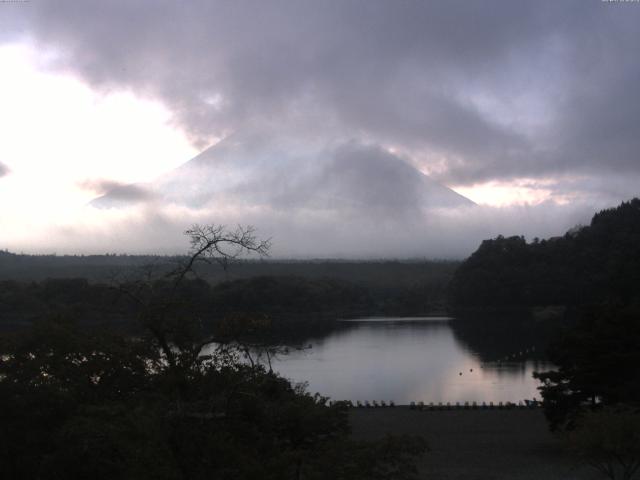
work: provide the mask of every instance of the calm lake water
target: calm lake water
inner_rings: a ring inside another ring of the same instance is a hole
[[[318,392],[335,400],[382,400],[405,404],[411,401],[438,402],[516,402],[523,399],[540,398],[537,381],[532,378],[533,371],[552,368],[549,364],[535,357],[543,347],[536,348],[535,339],[520,332],[510,332],[508,327],[500,327],[494,332],[478,329],[473,334],[458,328],[445,317],[419,318],[375,318],[344,322],[344,327],[324,337],[309,340],[310,348],[279,357],[273,364],[274,370],[295,382],[308,381],[310,393]],[[495,340],[502,335],[504,340]]]

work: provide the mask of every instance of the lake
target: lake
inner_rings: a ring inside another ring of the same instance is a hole
[[[437,402],[517,402],[524,399],[540,398],[537,381],[532,378],[533,371],[548,369],[552,366],[540,358],[539,353],[543,348],[531,334],[505,323],[488,328],[475,326],[469,329],[444,317],[396,318],[375,318],[343,321],[341,328],[323,337],[308,340],[311,347],[281,356],[273,362],[273,368],[285,377],[297,382],[307,381],[310,393],[317,392],[334,400],[368,401],[377,400],[393,401],[397,404],[406,404],[412,401]]]

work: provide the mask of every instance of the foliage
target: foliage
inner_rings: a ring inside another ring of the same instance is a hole
[[[489,307],[555,305],[585,305],[609,300],[626,303],[640,300],[636,286],[640,283],[640,199],[635,198],[613,209],[603,210],[594,216],[589,226],[571,230],[561,237],[527,243],[523,237],[502,237],[483,241],[479,248],[457,270],[450,286],[450,296],[454,305],[460,307],[478,306]]]
[[[586,308],[577,324],[562,334],[550,350],[550,359],[558,368],[553,371],[538,373],[534,375],[543,382],[541,389],[546,414],[552,429],[574,427],[584,409],[622,403],[640,405],[640,372],[637,367],[640,362],[640,313],[635,306],[623,307],[607,306]]]
[[[410,479],[414,476],[413,458],[425,450],[420,439],[387,439],[380,443],[358,443],[350,440],[345,404],[326,406],[327,398],[310,394],[258,364],[239,362],[244,342],[269,324],[247,318],[244,322],[209,332],[189,308],[187,291],[198,297],[201,285],[193,278],[196,262],[236,256],[241,249],[263,254],[269,245],[256,240],[251,229],[240,228],[232,233],[220,227],[195,227],[187,232],[192,240],[192,253],[182,264],[161,278],[148,277],[120,285],[119,290],[129,299],[138,316],[140,327],[135,335],[82,325],[63,316],[39,323],[26,332],[3,336],[0,351],[0,462],[5,476],[14,479],[63,479],[70,478],[125,479],[293,479],[344,478]]]
[[[636,410],[621,408],[607,408],[596,411],[588,412],[581,418],[579,427],[565,435],[565,440],[568,447],[581,458],[584,462],[593,467],[612,480],[619,478],[623,480],[631,480],[640,467],[640,413]]]
[[[248,279],[236,280],[219,284],[212,288],[212,297],[220,316],[230,312],[250,314],[260,313],[280,317],[320,312],[330,313],[365,310],[371,307],[371,300],[368,296],[366,290],[348,283],[327,278],[314,280],[305,279],[300,277],[285,277],[261,276]]]
[[[411,478],[411,458],[424,451],[419,440],[386,440],[393,449],[380,456],[381,444],[362,444],[349,441],[346,411],[343,405],[325,406],[326,398],[312,396],[258,365],[251,367],[237,362],[223,349],[187,364],[184,356],[173,368],[161,360],[152,338],[130,338],[102,331],[93,331],[59,320],[40,324],[28,334],[14,336],[2,346],[4,354],[0,363],[0,418],[3,428],[0,438],[0,458],[5,474],[14,479],[29,478],[177,478]],[[370,477],[361,472],[378,472]],[[338,458],[345,464],[334,464]]]

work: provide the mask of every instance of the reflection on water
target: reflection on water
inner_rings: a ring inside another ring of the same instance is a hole
[[[274,369],[296,382],[307,381],[311,392],[317,392],[337,400],[392,400],[399,404],[415,401],[434,402],[482,402],[517,401],[527,398],[539,397],[537,383],[532,377],[533,371],[546,369],[550,366],[519,349],[516,361],[486,362],[480,353],[459,340],[451,323],[446,321],[396,319],[387,322],[378,318],[374,321],[352,322],[347,328],[336,331],[323,338],[313,340],[311,349],[293,352],[274,361]]]

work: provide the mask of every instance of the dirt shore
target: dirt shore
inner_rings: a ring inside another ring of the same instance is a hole
[[[410,434],[421,435],[427,440],[430,450],[419,461],[421,478],[433,480],[496,480],[500,479],[527,480],[594,480],[600,478],[595,471],[581,465],[564,451],[556,438],[549,432],[542,412],[538,410],[480,410],[424,411],[414,410],[404,407],[386,408],[350,409],[350,417],[354,437],[360,439],[371,439],[390,434]]]

